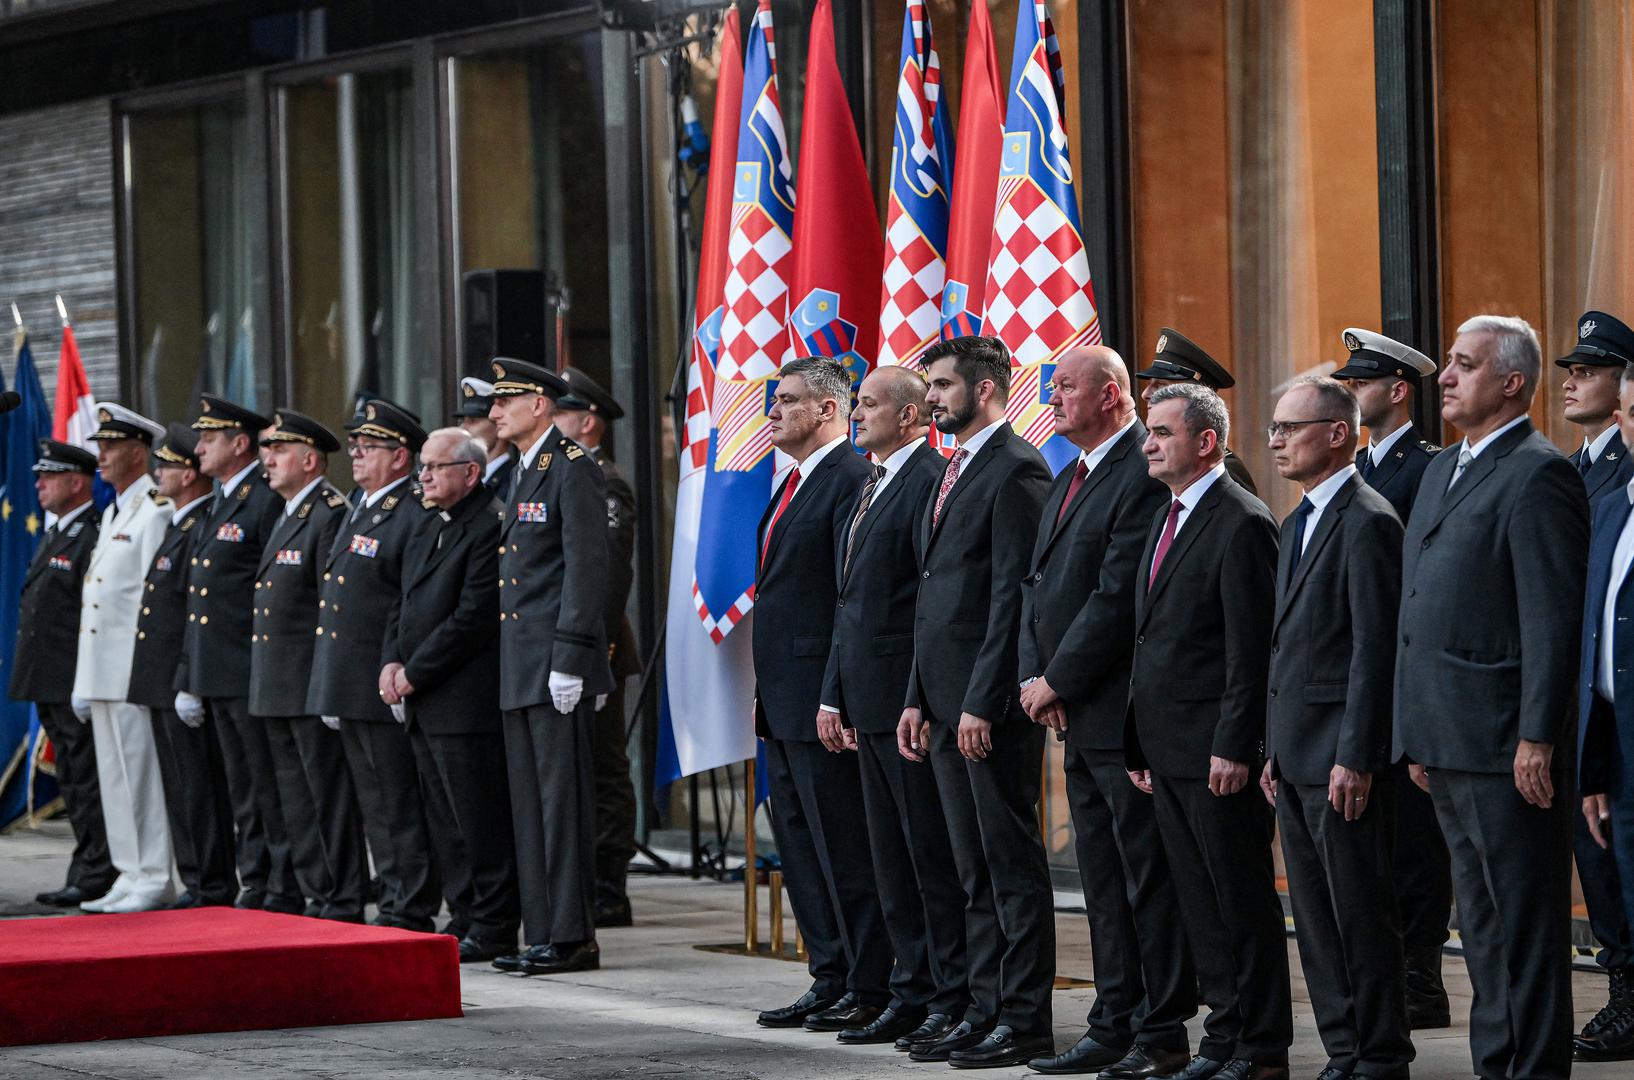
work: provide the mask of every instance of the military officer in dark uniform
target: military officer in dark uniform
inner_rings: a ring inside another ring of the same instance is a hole
[[[400,595],[402,560],[408,538],[425,512],[410,472],[426,433],[411,412],[388,400],[366,398],[347,427],[351,471],[358,488],[323,556],[319,609],[325,632],[316,639],[306,711],[338,725],[380,886],[375,924],[428,932],[442,903],[438,858],[434,858],[414,755],[406,733],[382,699],[374,664],[359,665],[359,657],[377,658],[387,620]],[[459,905],[450,892],[451,910],[458,916]],[[455,936],[464,936],[456,921]]]
[[[421,450],[419,475],[429,513],[421,515],[404,555],[400,601],[388,614],[379,680],[380,695],[406,722],[436,850],[460,849],[471,883],[461,905],[468,924],[458,947],[461,961],[491,960],[515,954],[520,914],[504,741],[499,703],[499,505],[481,482],[487,451],[481,440],[459,428],[444,428],[430,434]]]
[[[1453,895],[1450,856],[1429,796],[1409,780],[1407,760],[1398,760],[1387,766],[1388,781],[1380,786],[1378,799],[1393,823],[1389,828],[1392,873],[1397,889],[1406,971],[1406,998],[1410,1025],[1421,1030],[1450,1026],[1450,1005],[1442,980],[1442,948],[1448,939]],[[1432,359],[1416,349],[1378,333],[1355,327],[1344,330],[1342,339],[1349,357],[1333,376],[1345,382],[1357,399],[1361,424],[1368,430],[1369,444],[1355,455],[1359,477],[1388,501],[1403,524],[1408,520],[1422,475],[1439,447],[1424,438],[1412,419],[1413,398],[1438,369]]]
[[[249,715],[250,649],[257,566],[283,503],[268,485],[257,452],[257,434],[272,423],[268,418],[213,394],[204,394],[192,428],[199,432],[195,449],[201,471],[219,484],[212,506],[196,530],[188,560],[187,619],[177,668],[175,710],[185,723],[211,726],[220,744],[237,831],[237,862],[242,891],[237,906],[299,914],[304,903],[291,868],[288,843],[265,723]]]
[[[1206,352],[1178,331],[1165,327],[1160,330],[1152,362],[1146,369],[1136,372],[1136,377],[1145,381],[1139,397],[1149,404],[1153,394],[1164,386],[1173,383],[1197,383],[1217,392],[1234,386],[1234,377]],[[1228,475],[1251,494],[1257,495],[1257,488],[1245,464],[1228,447],[1224,453],[1224,462]]]
[[[499,436],[521,449],[500,535],[501,623],[501,695],[526,949],[521,955],[496,959],[499,968],[535,975],[599,968],[599,952],[594,933],[594,804],[592,757],[595,704],[613,689],[604,624],[609,565],[605,474],[585,450],[555,427],[555,403],[568,389],[556,374],[528,362],[496,357],[493,414]]]
[[[602,443],[610,424],[624,415],[617,401],[580,369],[570,368],[561,374],[570,392],[556,403],[559,430],[583,446],[605,474],[608,536],[611,546],[604,621],[615,688],[596,715],[593,759],[596,813],[596,923],[597,927],[630,926],[632,917],[626,886],[628,866],[635,853],[636,802],[628,755],[624,695],[625,679],[641,673],[642,664],[626,607],[633,580],[636,509],[633,491]]]
[[[176,864],[186,891],[170,907],[231,905],[237,897],[232,807],[220,745],[200,713],[186,722],[176,713],[174,682],[186,624],[188,570],[194,544],[211,509],[212,490],[209,479],[200,471],[196,450],[197,434],[183,424],[171,424],[152,456],[158,490],[173,504],[169,527],[146,572],[127,698],[133,703],[149,707]]]
[[[19,604],[17,637],[8,694],[15,701],[33,701],[56,754],[56,776],[76,841],[64,888],[37,895],[39,903],[70,907],[104,896],[115,880],[102,814],[95,745],[91,725],[77,716],[72,706],[83,579],[99,534],[99,518],[92,503],[91,486],[97,459],[86,450],[45,438],[33,468],[40,505],[57,520],[44,532],[25,576]]]
[[[474,377],[465,377],[460,380],[460,398],[454,418],[457,424],[484,444],[487,457],[483,474],[483,483],[490,493],[502,501],[508,497],[516,460],[516,452],[511,442],[499,437],[495,423],[489,415],[493,404],[493,383]]]
[[[1577,339],[1571,351],[1555,363],[1565,369],[1563,412],[1566,419],[1582,428],[1585,441],[1570,458],[1582,476],[1591,506],[1612,492],[1623,497],[1633,471],[1615,417],[1619,404],[1619,387],[1624,369],[1634,355],[1634,331],[1617,318],[1601,311],[1587,311],[1576,322]],[[1574,854],[1592,935],[1601,947],[1594,960],[1608,972],[1612,989],[1607,1004],[1578,1034],[1575,1047],[1581,1060],[1611,1060],[1630,1054],[1634,1043],[1634,936],[1631,932],[1613,844],[1601,847],[1591,834],[1586,816],[1574,815]],[[1620,1032],[1610,1040],[1622,1050],[1617,1056],[1607,1055],[1606,1035],[1613,1028]],[[1603,831],[1610,832],[1610,820],[1602,822]]]

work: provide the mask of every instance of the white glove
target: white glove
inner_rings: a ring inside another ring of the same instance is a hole
[[[83,724],[88,723],[92,716],[92,708],[90,700],[76,696],[71,698],[71,709],[79,721]]]
[[[406,710],[403,703],[399,702],[389,706],[392,715],[398,724],[406,724]]]
[[[204,703],[198,696],[183,691],[177,693],[174,705],[175,710],[184,724],[191,728],[198,728],[203,724],[205,717],[205,708]]]
[[[554,671],[549,672],[548,687],[553,704],[557,711],[564,713],[571,712],[577,705],[582,697],[583,687],[583,678]]]
[[[606,704],[608,699],[608,694],[598,694],[595,699],[594,708],[596,712],[602,711]]]
[[[340,729],[340,719],[335,716],[321,716],[320,719],[324,726],[337,733]]]

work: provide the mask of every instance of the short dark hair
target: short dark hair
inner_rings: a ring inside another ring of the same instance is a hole
[[[920,361],[922,368],[927,371],[933,362],[950,357],[954,360],[956,372],[970,389],[984,379],[993,381],[995,388],[995,399],[1002,404],[1007,402],[1011,376],[1011,353],[998,337],[978,336],[965,336],[934,343],[922,353]]]
[[[802,377],[808,387],[819,400],[826,399],[835,401],[838,415],[842,418],[849,417],[852,401],[850,372],[842,362],[829,357],[807,356],[795,359],[783,365],[778,372],[779,380],[794,376]]]

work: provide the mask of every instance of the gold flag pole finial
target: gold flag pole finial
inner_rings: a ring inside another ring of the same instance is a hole
[[[67,327],[71,325],[66,305],[61,294],[56,294],[55,301],[63,327]]]
[[[15,324],[18,329],[22,329],[23,325],[23,321],[18,304],[13,300],[11,303],[11,309],[14,319]]]

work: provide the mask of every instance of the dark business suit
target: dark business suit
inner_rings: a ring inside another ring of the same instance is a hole
[[[319,606],[326,633],[317,637],[305,710],[309,715],[338,717],[345,763],[355,791],[379,887],[377,923],[418,931],[431,930],[446,887],[453,918],[459,919],[457,868],[454,881],[443,882],[433,852],[415,757],[406,731],[396,723],[378,690],[378,668],[357,658],[378,654],[387,620],[401,593],[402,566],[408,538],[425,513],[417,484],[406,476],[368,507],[360,488],[356,501],[340,509],[332,539],[323,556]]]
[[[858,504],[847,506],[834,555],[838,594],[821,702],[838,710],[844,723],[856,731],[863,803],[874,878],[895,959],[890,980],[893,1007],[960,1017],[969,1003],[965,963],[964,900],[930,765],[906,761],[898,752],[895,734],[912,662],[915,600],[920,579],[914,541],[923,507],[936,490],[946,462],[928,442],[922,441],[870,503],[849,540]],[[848,566],[845,557],[848,541],[853,553]]]
[[[320,608],[321,563],[348,508],[344,497],[324,480],[305,494],[291,512],[281,514],[269,534],[257,570],[256,606],[252,628],[249,712],[265,726],[276,783],[276,798],[288,833],[290,862],[302,892],[309,899],[308,914],[352,921],[362,920],[368,879],[361,820],[339,736],[306,710],[316,637],[337,633],[323,623],[328,610]]]
[[[593,758],[596,813],[596,875],[599,904],[620,905],[627,903],[626,882],[629,862],[635,855],[636,799],[630,772],[623,691],[628,677],[642,673],[641,657],[625,610],[633,583],[636,512],[635,495],[616,464],[600,447],[588,448],[589,455],[603,468],[607,483],[606,501],[609,550],[609,575],[604,604],[604,622],[614,685],[603,707],[596,713]]]
[[[514,449],[506,452],[502,463],[491,475],[486,477],[483,482],[489,492],[503,503],[509,494],[513,474],[517,464],[518,456]]]
[[[1157,821],[1177,891],[1204,1001],[1211,1004],[1199,1055],[1217,1060],[1246,1059],[1261,1065],[1284,1065],[1293,1033],[1283,916],[1275,887],[1270,845],[1273,816],[1255,782],[1264,760],[1266,690],[1277,552],[1276,525],[1265,505],[1221,473],[1186,516],[1154,578],[1150,569],[1169,510],[1161,507],[1150,524],[1137,579],[1136,638],[1125,752],[1129,768],[1151,770]],[[1249,766],[1249,782],[1235,794],[1217,797],[1207,788],[1211,755]]]
[[[937,519],[934,509],[941,481],[921,512],[918,540],[921,576],[915,611],[914,664],[905,701],[931,725],[929,753],[966,902],[967,959],[971,1004],[964,1018],[977,1031],[1005,1025],[1024,1038],[1050,1035],[1055,944],[1052,892],[1036,815],[1045,736],[1020,708],[1017,678],[1022,577],[1026,574],[1051,478],[1040,453],[1002,421],[962,467]],[[992,749],[984,760],[970,762],[958,752],[957,733],[962,712],[990,721]]]
[[[405,701],[409,739],[414,752],[432,840],[445,874],[466,883],[459,905],[469,924],[468,936],[489,944],[515,944],[520,915],[513,836],[499,704],[498,553],[500,504],[480,485],[452,509],[420,515],[404,555],[400,600],[387,615],[381,664],[402,663],[414,691]]]
[[[1575,740],[1574,679],[1580,659],[1580,628],[1589,520],[1582,482],[1571,464],[1525,419],[1492,440],[1448,491],[1461,448],[1450,447],[1427,468],[1406,532],[1395,695],[1395,749],[1430,769],[1431,794],[1452,854],[1461,933],[1474,992],[1470,1023],[1472,1056],[1479,1075],[1491,1077],[1563,1078],[1570,1072],[1572,1028],[1569,897],[1571,816],[1577,813],[1570,748]],[[1513,762],[1520,738],[1555,746],[1553,806],[1545,811],[1526,802],[1513,785]]]
[[[570,945],[594,939],[594,814],[592,754],[595,697],[613,689],[603,623],[608,564],[604,475],[587,453],[553,426],[541,438],[536,454],[525,470],[522,461],[498,536],[501,617],[500,692],[524,929],[527,945]],[[548,687],[551,671],[583,679],[581,699],[569,713],[556,710]]]
[[[131,703],[149,706],[177,867],[187,891],[204,905],[232,904],[238,895],[232,809],[220,745],[207,719],[196,728],[183,723],[175,711],[175,677],[186,624],[187,586],[190,554],[212,506],[208,496],[187,509],[180,521],[171,523],[146,573],[127,697]]]
[[[1614,924],[1619,914],[1625,927],[1634,920],[1634,819],[1634,676],[1634,628],[1634,595],[1627,574],[1618,585],[1616,596],[1616,630],[1612,642],[1603,641],[1601,625],[1616,546],[1631,514],[1631,504],[1624,491],[1608,491],[1594,509],[1582,630],[1583,644],[1578,677],[1579,742],[1576,754],[1580,795],[1607,794],[1612,820],[1602,823],[1611,833],[1611,851],[1594,846],[1617,876],[1598,883],[1605,903],[1614,895],[1621,907],[1614,911],[1603,907],[1599,917],[1590,902],[1591,927],[1598,938],[1601,928],[1592,922],[1597,918]],[[1613,704],[1602,695],[1598,675],[1601,653],[1608,648],[1613,651]],[[1611,971],[1630,964],[1625,954],[1601,961]],[[1581,841],[1577,847],[1586,900],[1591,886],[1584,872]],[[1602,958],[1613,949],[1603,941]]]
[[[1062,699],[1068,718],[1064,768],[1080,877],[1085,894],[1097,991],[1087,1031],[1103,1046],[1125,1050],[1135,1041],[1170,1050],[1189,1049],[1184,1023],[1197,1012],[1195,973],[1182,934],[1178,903],[1157,828],[1152,800],[1131,784],[1124,768],[1123,743],[1132,655],[1138,564],[1153,515],[1167,506],[1167,489],[1149,475],[1142,448],[1147,428],[1137,420],[1113,442],[1067,503],[1067,495],[1082,458],[1071,460],[1056,478],[1044,506],[1029,573],[1023,580],[1019,675],[1022,681],[1042,676]]]
[[[1439,952],[1448,939],[1452,905],[1452,885],[1450,857],[1429,795],[1410,782],[1407,760],[1394,760],[1388,768],[1390,779],[1376,797],[1393,818],[1391,833],[1391,863],[1407,956],[1428,954],[1439,968]],[[1439,449],[1423,438],[1416,426],[1412,426],[1388,448],[1378,465],[1373,464],[1370,450],[1364,447],[1356,457],[1361,478],[1390,503],[1399,520],[1406,524],[1424,471]]]
[[[81,722],[70,707],[76,666],[83,580],[100,530],[100,515],[90,502],[66,527],[51,526],[40,539],[25,575],[18,603],[18,629],[7,696],[16,701],[33,701],[55,754],[55,774],[76,842],[64,884],[78,887],[95,899],[105,894],[117,876],[109,854],[103,815],[92,724]]]
[[[1402,525],[1387,500],[1352,473],[1318,513],[1301,557],[1294,563],[1307,523],[1292,513],[1281,528],[1267,706],[1267,751],[1277,788],[1277,816],[1303,971],[1330,1068],[1368,1076],[1403,1075],[1413,1056],[1404,998],[1401,940],[1389,865],[1389,816],[1371,796],[1358,819],[1350,822],[1328,802],[1330,775],[1336,764],[1373,776],[1375,792],[1387,790],[1392,730],[1393,638],[1399,603]]]
[[[816,723],[836,607],[835,561],[850,520],[848,512],[872,467],[844,440],[802,473],[791,500],[772,525],[789,478],[777,486],[757,529],[758,565],[752,638],[756,682],[755,711],[757,732],[765,741],[773,820],[791,904],[806,939],[814,991],[824,999],[853,991],[864,1005],[885,1006],[892,957],[868,852],[858,762],[851,754],[833,754],[818,742]]]
[[[1257,487],[1245,463],[1231,450],[1227,448],[1224,454],[1224,462],[1229,476],[1249,493],[1257,496]]]

